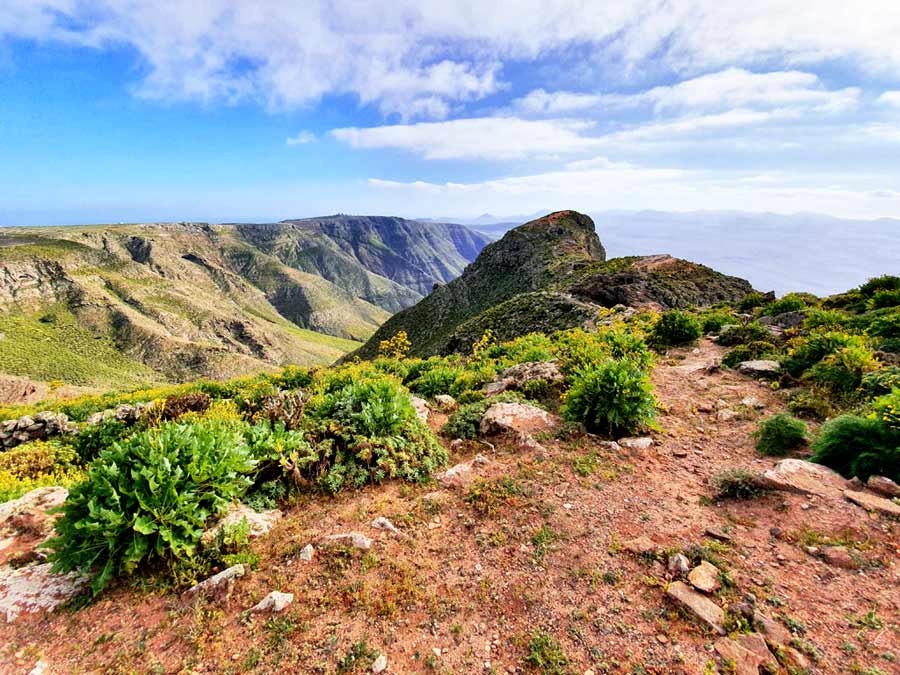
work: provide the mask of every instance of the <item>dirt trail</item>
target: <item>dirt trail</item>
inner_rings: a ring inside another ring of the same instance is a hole
[[[0,629],[0,673],[26,672],[42,657],[49,673],[119,672],[264,673],[330,673],[362,641],[388,655],[388,673],[530,673],[525,662],[530,635],[541,629],[561,640],[572,673],[703,673],[713,657],[711,634],[666,602],[662,587],[670,579],[663,565],[629,554],[621,543],[644,534],[666,550],[704,544],[716,554],[735,587],[725,590],[723,602],[755,594],[759,608],[796,628],[799,646],[822,653],[812,667],[815,673],[847,673],[855,665],[897,674],[899,666],[882,655],[892,652],[900,658],[900,606],[897,523],[871,516],[850,503],[776,492],[743,502],[711,503],[710,478],[726,467],[743,466],[764,470],[776,462],[756,455],[750,435],[759,418],[784,409],[780,396],[766,385],[731,372],[706,372],[705,365],[721,356],[719,348],[705,340],[695,353],[689,351],[655,369],[654,380],[664,411],[653,447],[628,455],[608,450],[594,437],[542,438],[543,452],[469,442],[450,458],[455,463],[484,452],[492,462],[474,468],[467,484],[452,487],[388,484],[334,497],[303,500],[290,508],[272,533],[252,546],[261,558],[256,572],[238,583],[226,604],[191,605],[170,594],[120,587],[80,612],[31,617]],[[868,567],[861,572],[831,567],[802,548],[822,536],[851,538]],[[244,612],[273,589],[295,593],[295,603],[274,619]],[[369,552],[317,546],[322,535],[358,530],[375,540]],[[402,531],[398,536],[369,526],[377,516],[386,516]],[[311,541],[318,548],[312,563],[298,560],[298,550]],[[710,527],[725,532],[732,542],[718,545],[703,533]],[[480,485],[473,500],[473,480],[487,481],[493,492]],[[718,408],[738,414],[722,422]]]

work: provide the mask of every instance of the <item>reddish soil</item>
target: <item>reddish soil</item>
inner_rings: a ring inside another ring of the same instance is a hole
[[[572,673],[704,673],[715,660],[710,632],[666,602],[662,588],[669,579],[663,564],[638,558],[622,549],[621,542],[645,534],[666,550],[706,545],[735,584],[721,591],[720,604],[754,593],[760,610],[795,627],[801,648],[821,654],[811,667],[816,673],[900,672],[900,629],[900,524],[875,516],[848,502],[776,492],[740,502],[712,503],[711,477],[726,467],[742,466],[765,470],[776,460],[757,457],[750,434],[761,417],[784,409],[782,397],[766,385],[728,371],[709,374],[701,367],[721,352],[705,341],[697,354],[687,352],[655,369],[654,379],[664,411],[651,449],[630,455],[608,451],[593,437],[539,438],[545,453],[469,442],[450,459],[453,464],[484,452],[492,463],[474,468],[468,485],[450,488],[388,484],[328,498],[305,499],[290,507],[275,530],[252,546],[261,559],[256,571],[239,581],[227,602],[192,604],[169,592],[122,584],[85,609],[21,617],[17,623],[0,627],[0,673],[27,673],[41,658],[48,673],[334,673],[353,645],[362,641],[388,655],[388,673],[533,673],[526,661],[531,634],[541,629],[561,640]],[[831,567],[803,549],[825,537],[847,540],[865,563],[863,571]],[[321,535],[359,530],[376,541],[369,552],[318,546]],[[295,602],[278,616],[250,615],[245,611],[272,590],[295,593]],[[469,501],[473,480],[496,481],[506,478],[507,493]],[[386,516],[402,531],[398,536],[368,526],[375,516]],[[720,399],[739,415],[718,423],[715,407]],[[310,541],[317,547],[312,563],[298,561],[297,552]],[[732,542],[719,544],[703,533],[710,526],[726,532]],[[755,396],[766,408],[739,405],[746,396]]]

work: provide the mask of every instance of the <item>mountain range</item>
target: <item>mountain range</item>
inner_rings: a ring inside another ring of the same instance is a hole
[[[393,313],[417,302],[436,285],[457,277],[489,239],[460,225],[410,221],[399,218],[336,216],[257,224],[164,223],[70,227],[3,228],[0,235],[0,372],[76,384],[126,386],[145,382],[227,377],[293,363],[309,365],[331,362],[366,339]]]

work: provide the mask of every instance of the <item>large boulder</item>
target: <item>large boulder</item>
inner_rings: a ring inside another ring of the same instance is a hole
[[[491,406],[484,414],[480,423],[480,433],[485,436],[507,433],[526,435],[551,429],[555,426],[553,418],[544,410],[535,406],[523,403],[498,403]]]

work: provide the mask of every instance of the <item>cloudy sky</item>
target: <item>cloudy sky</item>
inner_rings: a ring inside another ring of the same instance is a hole
[[[182,0],[4,0],[0,5],[0,224],[169,219],[268,219],[339,212],[472,217],[487,211],[501,216],[568,207],[589,211],[612,209],[806,211],[861,218],[900,217],[900,11],[896,0],[598,0],[294,1]]]

